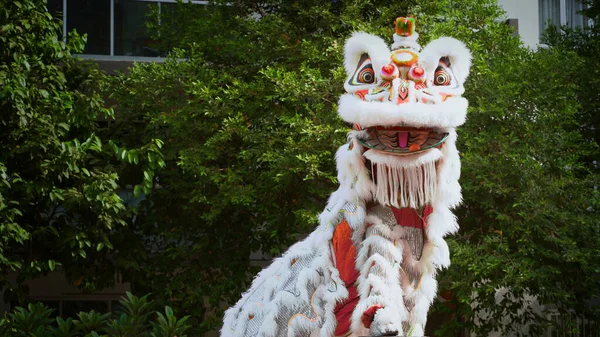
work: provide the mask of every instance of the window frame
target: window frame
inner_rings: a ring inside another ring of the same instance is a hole
[[[559,17],[560,23],[552,23],[556,25],[563,26],[568,25],[567,8],[567,1],[571,1],[575,3],[579,3],[579,1],[577,0],[559,0]],[[586,23],[587,27],[593,25],[593,20],[588,18]],[[538,0],[538,8],[541,6],[540,3],[545,0]],[[581,4],[584,6],[583,9],[587,9],[588,8],[588,4]],[[540,22],[543,20],[542,17],[539,17]],[[576,14],[581,16],[583,16],[580,14]],[[542,26],[543,28],[543,23]]]
[[[100,54],[96,56],[99,56],[115,58],[123,58],[121,57],[130,58],[149,58],[142,56],[133,56],[115,55],[115,0],[110,0],[110,46],[108,55],[104,54]],[[62,0],[62,4],[63,8],[62,12],[63,30],[63,41],[66,42],[68,29],[67,25],[68,21],[68,0]],[[157,3],[159,12],[160,14],[161,7],[161,3],[177,3],[177,0],[133,0],[137,2]],[[197,5],[210,5],[210,1],[188,0],[188,2]],[[81,54],[84,55],[96,55],[94,54]],[[72,1],[78,1],[76,0],[69,0]]]

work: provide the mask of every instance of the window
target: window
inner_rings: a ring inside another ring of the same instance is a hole
[[[571,28],[584,28],[590,25],[589,19],[578,13],[587,7],[578,0],[539,0],[539,23],[540,33],[541,35],[550,24],[557,26],[561,26],[565,25]]]
[[[145,24],[152,7],[159,12],[166,10],[170,7],[176,6],[177,0],[48,0],[48,8],[51,13],[61,16],[63,20],[63,37],[66,37],[66,32],[74,29],[81,34],[87,34],[87,43],[83,54],[118,56],[142,56],[151,57],[164,56],[152,47],[152,42]],[[199,5],[207,5],[209,1],[190,1]]]
[[[552,323],[552,327],[549,328],[545,336],[552,337],[600,337],[600,325],[596,322],[570,314],[565,314],[551,313],[548,318]]]
[[[582,10],[587,8],[587,6],[579,1],[575,0],[570,1],[566,1],[565,5],[566,13],[566,24],[572,28],[581,27],[585,27],[589,26],[589,19],[578,13]]]

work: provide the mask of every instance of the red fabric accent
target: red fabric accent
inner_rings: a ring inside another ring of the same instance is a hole
[[[357,291],[357,287],[355,285],[347,287],[349,294],[348,298],[337,304],[334,310],[337,322],[337,326],[334,335],[337,336],[343,336],[347,334],[350,329],[351,321],[351,317],[354,310],[357,305],[359,300],[359,296]]]
[[[356,249],[353,244],[352,239],[352,230],[346,220],[344,220],[339,224],[337,225],[333,235],[332,241],[334,250],[336,267],[340,274],[341,279],[345,282],[346,286],[354,284],[359,274],[355,267],[356,255]]]
[[[399,208],[391,207],[393,213],[395,218],[398,225],[405,227],[410,227],[424,229],[427,224],[427,217],[433,212],[433,208],[429,205],[424,208],[423,213],[423,218],[422,220],[416,209],[410,208]]]
[[[375,316],[376,312],[384,306],[377,304],[376,304],[367,309],[363,314],[361,318],[363,324],[366,328],[370,328]]]
[[[348,298],[337,304],[334,310],[335,315],[338,323],[335,332],[336,336],[344,335],[349,331],[351,322],[351,316],[358,302],[359,298],[355,283],[359,275],[355,267],[356,255],[356,249],[353,244],[352,239],[352,230],[346,220],[337,225],[333,235],[332,242],[335,258],[336,267],[340,273],[340,277],[344,282],[349,294]]]
[[[423,227],[426,227],[427,225],[428,216],[433,212],[433,207],[429,205],[428,205],[424,208],[423,213]]]

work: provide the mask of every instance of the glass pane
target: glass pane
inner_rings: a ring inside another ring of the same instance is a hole
[[[49,12],[53,14],[53,16],[58,17],[62,19],[63,5],[63,0],[48,0],[48,2],[47,7]]]
[[[157,8],[160,4],[133,0],[115,0],[115,55],[136,56],[147,56],[152,57],[160,55],[152,46],[153,42],[150,38],[146,24],[146,20],[150,20],[147,16],[151,10],[151,6]]]
[[[63,0],[48,0],[47,4],[47,8],[50,14],[51,13],[56,19],[60,20],[61,24],[61,30],[62,32],[63,10]]]
[[[561,26],[560,17],[560,0],[539,0],[539,14],[540,34],[542,34],[549,24],[557,26]]]
[[[76,29],[79,34],[87,33],[87,43],[84,52],[86,54],[110,55],[110,0],[68,0],[67,5],[67,28],[69,31]]]
[[[62,308],[63,309],[62,316],[65,318],[70,317],[75,318],[80,311],[88,312],[92,310],[98,313],[107,313],[109,308],[109,301],[63,301]]]
[[[578,13],[584,9],[584,5],[577,0],[566,0],[566,11],[567,25],[572,28],[578,27],[582,28],[587,26],[587,18]]]

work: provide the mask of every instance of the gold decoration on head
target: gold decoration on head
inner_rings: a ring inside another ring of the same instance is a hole
[[[391,56],[391,61],[399,67],[410,67],[414,65],[418,62],[418,54],[408,49],[400,49],[393,52]]]

